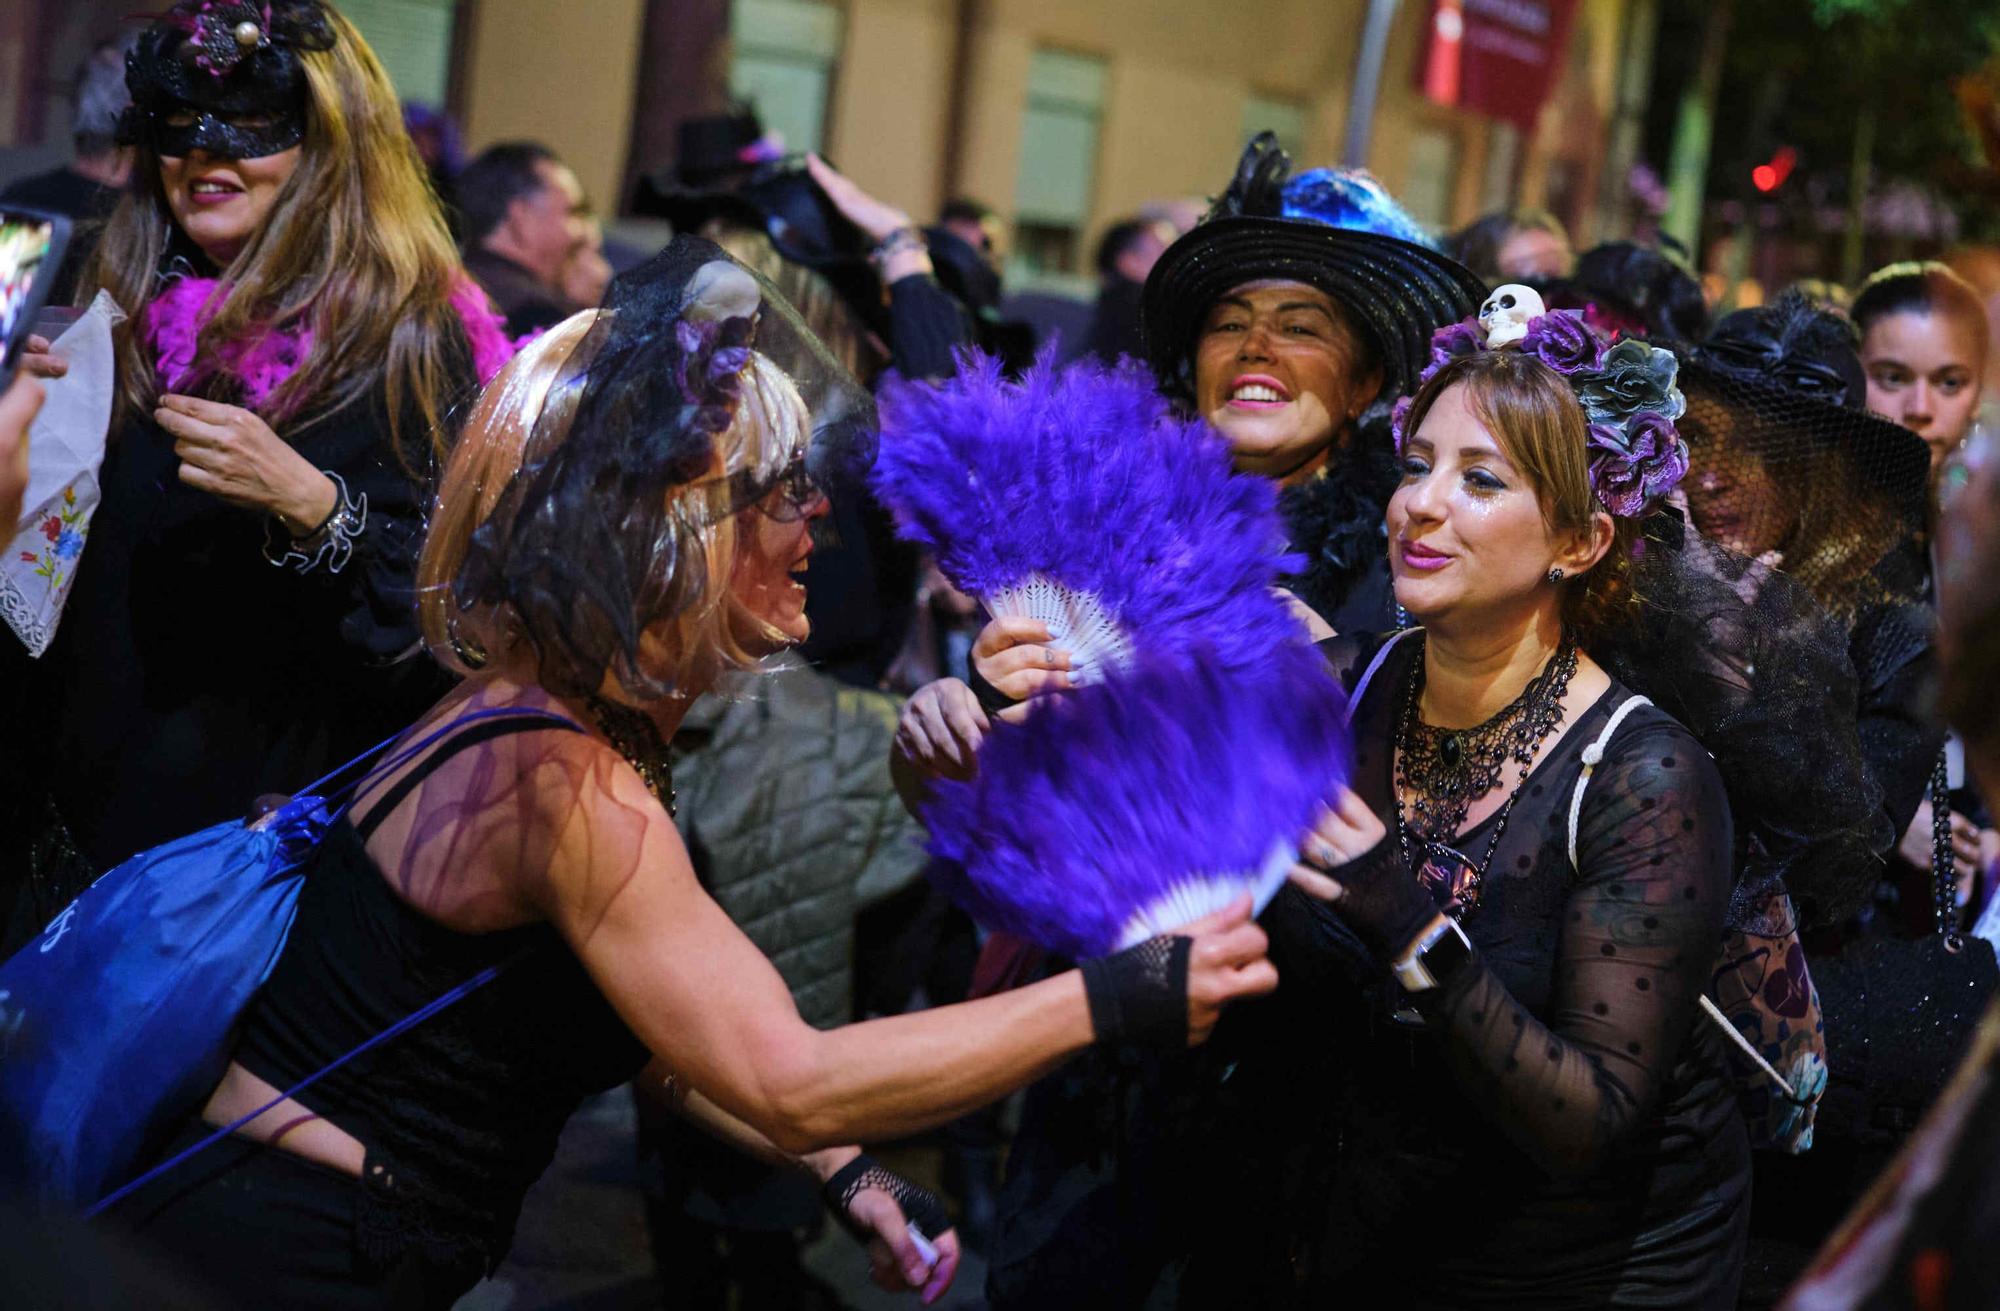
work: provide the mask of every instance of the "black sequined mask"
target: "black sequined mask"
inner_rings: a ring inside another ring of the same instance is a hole
[[[299,51],[330,49],[335,37],[317,0],[262,4],[215,0],[184,0],[150,26],[127,59],[127,84],[133,100],[120,129],[125,144],[147,144],[160,156],[185,157],[197,151],[224,160],[257,158],[280,153],[300,144],[306,133],[306,89]]]

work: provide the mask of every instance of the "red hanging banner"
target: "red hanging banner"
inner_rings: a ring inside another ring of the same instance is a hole
[[[1419,91],[1435,103],[1462,108],[1506,120],[1530,131],[1562,72],[1576,0],[1432,0],[1416,80]]]

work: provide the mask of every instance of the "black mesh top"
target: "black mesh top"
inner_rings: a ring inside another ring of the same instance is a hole
[[[400,899],[364,847],[365,835],[343,820],[327,832],[306,878],[287,945],[246,1016],[236,1059],[249,1071],[282,1090],[490,966],[506,964],[499,976],[452,1006],[329,1075],[297,1099],[358,1139],[367,1150],[355,1228],[364,1254],[385,1266],[412,1249],[441,1264],[492,1269],[506,1253],[524,1194],[551,1160],[561,1127],[585,1098],[630,1079],[645,1065],[647,1054],[602,996],[555,929],[544,922],[480,935],[447,930]],[[404,777],[417,780],[453,751],[498,732],[547,726],[509,719],[483,725],[453,738]],[[364,829],[394,808],[393,790],[361,821]]]
[[[1616,684],[1566,730],[1530,775],[1488,871],[1481,900],[1462,923],[1479,956],[1411,1030],[1387,1017],[1401,990],[1370,964],[1334,911],[1289,890],[1263,918],[1283,982],[1272,1006],[1238,1031],[1233,1120],[1248,1141],[1238,1199],[1265,1194],[1269,1205],[1239,1207],[1246,1245],[1275,1230],[1287,1233],[1280,1281],[1307,1306],[1733,1308],[1749,1191],[1748,1149],[1720,1039],[1697,1007],[1720,943],[1731,886],[1731,824],[1720,776],[1698,742],[1666,714],[1645,706],[1624,718],[1587,788],[1579,818],[1576,868],[1567,856],[1568,812],[1583,753],[1630,692]],[[1421,643],[1408,638],[1392,651],[1355,710],[1355,788],[1392,830],[1382,858],[1398,863],[1391,796],[1391,725]],[[1182,1289],[1190,1305],[1227,1287],[1229,1255],[1219,1246]],[[1466,829],[1458,848],[1484,854],[1494,820]],[[1351,683],[1368,653],[1328,642]]]

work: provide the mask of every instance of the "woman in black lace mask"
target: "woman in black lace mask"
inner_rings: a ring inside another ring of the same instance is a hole
[[[1387,514],[1396,599],[1424,628],[1338,652],[1353,688],[1354,781],[1307,844],[1299,881],[1318,901],[1289,896],[1271,924],[1274,944],[1312,963],[1285,977],[1292,1035],[1245,1049],[1268,1057],[1316,1044],[1350,1073],[1345,1099],[1298,1151],[1283,1281],[1310,1306],[1733,1307],[1748,1196],[1748,1154],[1721,1043],[1698,1009],[1730,903],[1733,827],[1721,773],[1689,731],[1608,673],[1604,643],[1633,615],[1632,570],[1640,522],[1686,470],[1674,357],[1634,340],[1609,348],[1568,314],[1531,318],[1518,350],[1496,350],[1472,327],[1439,335],[1438,365],[1400,421],[1403,478]],[[1325,1090],[1290,1067],[1277,1077]]]

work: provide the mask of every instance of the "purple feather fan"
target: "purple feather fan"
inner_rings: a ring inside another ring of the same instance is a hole
[[[880,394],[882,441],[871,479],[905,536],[931,548],[945,576],[997,615],[1026,615],[1042,620],[1072,657],[1072,680],[1085,685],[1133,661],[1139,641],[1151,652],[1205,645],[1225,666],[1251,667],[1298,634],[1293,620],[1271,594],[1280,576],[1300,563],[1285,555],[1273,484],[1232,474],[1227,444],[1205,422],[1176,418],[1144,369],[1133,363],[1111,369],[1086,361],[1059,370],[1046,350],[1018,383],[1004,380],[997,359],[975,353],[962,354],[959,376],[945,383],[893,381]]]
[[[933,878],[978,921],[1075,959],[1100,956],[1181,926],[1251,891],[1258,911],[1281,885],[1317,809],[1347,777],[1344,699],[1323,657],[1294,632],[1262,653],[1264,668],[1255,675],[1221,666],[1213,652],[1197,649],[1170,661],[1142,655],[1134,665],[1102,683],[1040,700],[1023,724],[998,727],[983,745],[974,779],[939,783],[925,813],[934,855]]]

